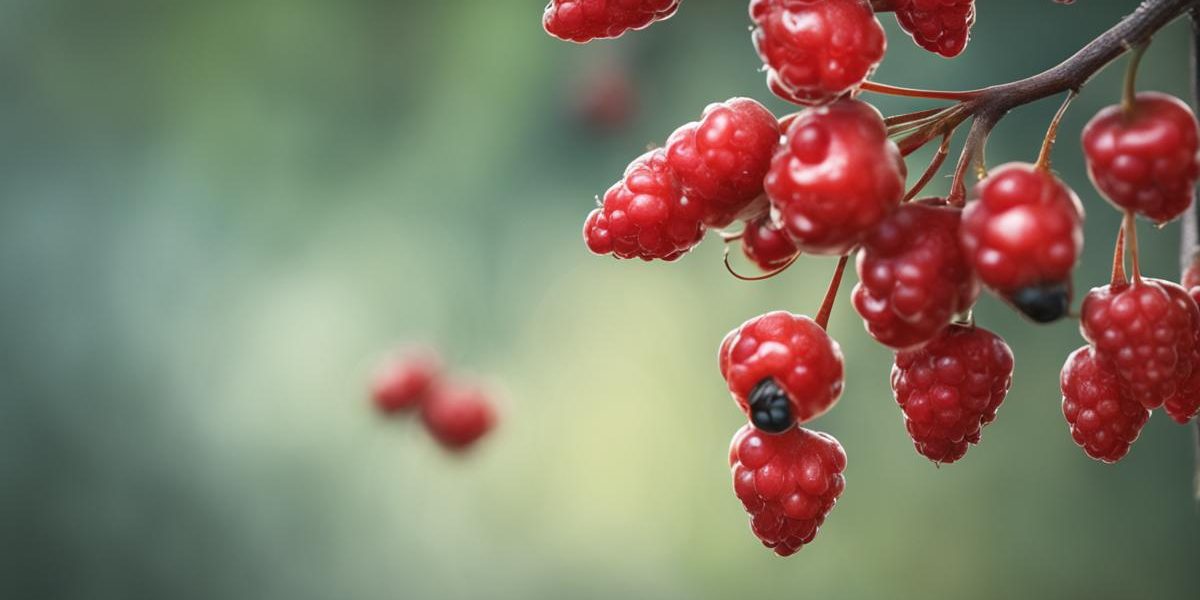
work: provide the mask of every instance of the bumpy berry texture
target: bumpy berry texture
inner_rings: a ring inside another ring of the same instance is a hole
[[[979,285],[959,246],[958,237],[961,215],[960,209],[943,206],[937,200],[925,200],[901,206],[883,221],[863,242],[857,261],[859,281],[853,292],[853,303],[872,338],[897,350],[921,344],[933,338],[949,324],[956,314],[971,308],[979,295]]]
[[[882,60],[886,49],[886,35],[867,0],[751,0],[750,14],[756,25],[753,35],[756,50],[767,68],[767,78],[770,89],[785,100],[806,105],[822,104],[833,100],[852,90],[866,80]]]
[[[675,131],[669,139],[667,149],[668,164],[675,172],[684,194],[691,200],[705,204],[705,221],[707,225],[719,228],[727,226],[758,197],[763,194],[763,181],[780,138],[778,122],[770,111],[754,100],[746,98],[734,98],[707,107],[700,121],[686,124]]]
[[[1195,116],[1187,104],[1172,96],[1154,92],[1138,93],[1131,110],[1126,112],[1121,105],[1110,106],[1100,111],[1085,127],[1082,137],[1089,174],[1096,187],[1108,200],[1121,209],[1127,209],[1158,223],[1164,223],[1177,217],[1191,206],[1196,182],[1200,172],[1200,133]]]
[[[895,4],[895,14],[900,25],[920,47],[948,58],[955,57],[965,49],[969,38],[970,30],[975,20],[975,0],[898,0]]]
[[[790,556],[812,541],[845,488],[846,453],[836,439],[824,433],[814,432],[798,427],[778,435],[764,434],[747,424],[735,434],[730,447],[730,460],[735,494],[751,517],[751,529],[764,545],[782,557]]]
[[[830,105],[803,111],[790,125],[784,143],[774,157],[765,181],[766,191],[783,227],[804,253],[834,255],[846,253],[897,207],[904,193],[906,169],[897,147],[887,136],[886,127],[878,111],[868,104],[855,100],[840,100]]]
[[[1193,331],[1195,335],[1193,348],[1190,356],[1191,372],[1186,378],[1181,380],[1174,395],[1166,399],[1163,405],[1164,410],[1170,418],[1180,424],[1186,424],[1200,413],[1200,313],[1193,313],[1194,322]],[[1192,286],[1187,293],[1194,304],[1200,296],[1200,287]],[[1177,300],[1184,287],[1168,286],[1167,290]],[[1185,272],[1184,282],[1188,283],[1188,278]],[[1187,352],[1182,348],[1180,352]]]
[[[892,388],[897,402],[903,411],[906,427],[919,453],[936,463],[953,463],[964,456],[970,444],[979,444],[982,427],[992,422],[1010,387],[1014,363],[1011,350],[1001,338],[983,328],[952,324],[932,341],[918,348],[897,353],[891,377]]]
[[[620,259],[640,258],[647,261],[657,259],[672,261],[686,253],[702,239],[704,230],[701,220],[703,211],[699,203],[690,201],[682,192],[674,174],[667,163],[665,150],[657,149],[646,153],[632,162],[627,169],[622,180],[613,185],[606,193],[601,207],[594,210],[586,220],[583,233],[588,248],[595,254],[611,254]]]
[[[844,385],[844,367],[842,353],[838,344],[812,319],[782,311],[776,311],[753,318],[729,333],[723,341],[719,353],[720,370],[738,406],[759,428],[769,431],[782,431],[794,423],[806,423],[827,412],[840,398]],[[787,414],[780,415],[774,410],[781,395],[787,399]]]
[[[1120,379],[1112,365],[1097,355],[1091,347],[1085,346],[1072,353],[1065,363],[1061,374],[1060,383],[1063,396],[1062,409],[1074,441],[1093,459],[1108,463],[1115,463],[1125,456],[1150,416],[1150,411],[1124,393]]]
[[[1083,208],[1074,192],[1049,172],[1026,163],[1009,163],[991,171],[990,175],[976,186],[973,194],[977,199],[965,208],[960,236],[962,247],[980,280],[1036,322],[1051,322],[1065,315],[1071,301],[1071,272],[1083,248]]]
[[[441,376],[442,363],[436,352],[426,349],[410,351],[387,362],[378,370],[373,381],[371,393],[372,401],[380,412],[388,414],[414,409],[426,402],[430,392]]]
[[[673,15],[679,7],[680,0],[551,0],[543,14],[543,27],[550,35],[568,41],[583,43],[596,39],[615,38],[630,30],[641,29],[656,21],[665,19]]]
[[[767,215],[751,221],[747,222],[741,240],[743,252],[747,258],[762,270],[768,272],[776,270],[786,265],[800,253],[794,242]]]
[[[426,428],[439,443],[448,449],[458,451],[467,449],[491,431],[496,424],[497,416],[491,400],[483,390],[474,387],[460,386],[438,386],[430,396],[421,413]]]
[[[1104,286],[1092,289],[1082,304],[1080,325],[1083,336],[1095,347],[1098,357],[1112,363],[1128,396],[1150,409],[1157,408],[1177,392],[1179,385],[1190,377],[1196,340],[1195,327],[1197,320],[1196,303],[1179,289],[1167,291],[1176,284],[1149,279],[1140,279],[1131,283]]]

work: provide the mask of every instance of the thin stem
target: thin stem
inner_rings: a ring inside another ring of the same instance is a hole
[[[943,135],[943,139],[940,145],[926,170],[918,181],[908,192],[901,202],[908,202],[918,195],[932,179],[940,169],[948,155],[952,137],[951,132],[948,132]]]
[[[1053,118],[1049,126],[1042,145],[1036,164],[1037,168],[1043,171],[1049,171],[1051,163],[1050,156],[1057,137],[1059,127],[1068,107],[1078,94],[1075,90],[1071,90],[1063,102]]]
[[[1127,116],[1131,115],[1133,110],[1136,97],[1136,82],[1138,70],[1141,60],[1149,46],[1150,41],[1148,40],[1135,47],[1130,57],[1125,76],[1123,86],[1122,109],[1123,113]]]
[[[890,129],[896,126],[922,120],[937,115],[947,109],[940,107],[891,116],[884,119],[885,126]]]
[[[746,276],[739,273],[733,268],[729,258],[729,247],[726,245],[723,258],[724,266],[729,273],[738,280],[750,282],[767,280],[780,274],[789,268],[799,258],[800,254],[796,254],[789,259],[782,265],[771,271],[761,275],[755,276]]]
[[[976,168],[976,175],[980,178],[984,177],[985,169],[984,156],[987,139],[996,121],[990,115],[981,115],[975,119],[965,141],[962,153],[952,181],[948,201],[951,206],[961,207],[965,205],[966,195],[966,175],[972,168]]]
[[[815,320],[822,329],[826,329],[841,283],[844,272],[849,258],[849,253],[840,258],[819,312]]]
[[[1125,269],[1125,223],[1123,219],[1119,229],[1113,255],[1113,260],[1112,273],[1110,281],[1110,285],[1115,286],[1127,284]]]
[[[865,81],[860,86],[859,90],[895,96],[919,98],[964,101],[980,96],[981,91],[955,91],[929,90],[901,87],[870,81]]]
[[[1126,244],[1130,258],[1131,276],[1131,282],[1135,285],[1141,284],[1142,280],[1140,271],[1139,256],[1136,222],[1134,215],[1131,211],[1126,211],[1123,221],[1123,228],[1125,231]]]

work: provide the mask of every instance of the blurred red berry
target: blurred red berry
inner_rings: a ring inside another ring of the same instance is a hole
[[[868,331],[877,341],[895,349],[902,349],[921,344],[933,338],[949,324],[956,314],[968,310],[975,302],[979,293],[979,285],[959,246],[958,233],[961,221],[961,210],[945,206],[941,200],[931,199],[904,204],[886,218],[863,242],[857,261],[859,281],[853,292],[853,303]]]
[[[807,423],[828,411],[840,398],[844,384],[843,356],[839,346],[824,329],[810,318],[778,310],[753,318],[729,333],[723,341],[719,353],[720,370],[737,404],[756,427],[772,434],[786,430],[796,423]]]
[[[1060,383],[1063,396],[1062,409],[1075,443],[1081,447],[1089,457],[1107,463],[1115,463],[1125,456],[1150,416],[1150,411],[1124,393],[1120,379],[1112,365],[1096,354],[1093,348],[1086,346],[1075,351],[1067,360],[1062,370]]]
[[[629,125],[637,111],[637,91],[626,69],[618,65],[606,65],[592,68],[576,84],[573,106],[576,118],[585,125],[597,131],[609,132],[622,130]]]
[[[421,413],[426,428],[439,443],[451,450],[463,450],[471,446],[489,432],[495,425],[497,417],[492,401],[484,391],[475,387],[459,386],[438,386],[431,394]]]
[[[656,21],[668,18],[674,14],[678,8],[680,0],[551,0],[543,14],[543,27],[550,35],[567,41],[585,43],[594,39],[615,38],[630,30],[641,29]]]
[[[747,258],[762,270],[767,272],[774,271],[790,263],[799,253],[794,242],[767,215],[747,222],[741,240],[742,250]]]
[[[802,253],[836,255],[845,254],[897,207],[905,191],[906,168],[896,145],[889,139],[881,114],[871,105],[855,100],[840,100],[832,104],[803,111],[791,124],[784,143],[776,153],[765,181],[765,189],[784,229],[795,240]]]
[[[734,435],[730,450],[730,462],[735,493],[750,516],[752,532],[769,548],[782,557],[790,556],[812,541],[845,488],[846,454],[837,440],[825,433],[814,432],[798,427],[777,435],[766,434],[746,424]]]
[[[588,248],[595,254],[611,254],[620,259],[638,258],[649,261],[655,259],[670,261],[677,259],[701,241],[704,231],[701,205],[684,196],[673,172],[668,165],[665,150],[657,149],[640,156],[629,165],[622,180],[613,185],[605,194],[602,206],[594,210],[586,220],[583,233]]]
[[[1026,163],[1009,163],[995,169],[975,187],[974,195],[977,199],[966,207],[960,232],[962,247],[981,281],[1036,322],[1053,322],[1066,314],[1071,300],[1071,273],[1083,247],[1083,209],[1075,193],[1048,171]]]
[[[668,163],[677,176],[684,194],[692,201],[701,202],[705,208],[705,224],[718,228],[727,227],[748,206],[763,193],[763,181],[780,138],[778,122],[772,113],[756,101],[748,98],[733,98],[725,102],[712,104],[706,108],[700,121],[686,124],[675,131],[669,138],[667,149]]]
[[[376,407],[381,413],[389,414],[416,408],[426,402],[429,393],[441,376],[442,363],[437,353],[430,349],[423,348],[409,351],[385,363],[376,374],[372,384],[371,396]]]
[[[1194,321],[1192,329],[1194,334],[1190,356],[1190,374],[1180,380],[1175,393],[1164,401],[1163,408],[1170,418],[1180,424],[1186,424],[1200,413],[1200,312],[1192,313]],[[1200,287],[1192,286],[1186,294],[1193,304],[1200,298]],[[1178,286],[1166,286],[1167,290],[1177,302],[1182,302],[1179,298],[1183,288]],[[1180,346],[1181,360],[1188,352],[1186,348]]]
[[[1138,93],[1132,108],[1126,112],[1121,104],[1110,106],[1100,111],[1087,125],[1082,133],[1083,147],[1090,177],[1100,193],[1120,209],[1132,211],[1160,224],[1176,218],[1191,206],[1197,179],[1200,175],[1200,128],[1190,107],[1176,97],[1156,92]]]
[[[885,33],[868,0],[751,0],[750,14],[755,23],[753,38],[757,52],[767,68],[767,77],[769,88],[783,99],[800,104],[813,105],[827,103],[853,90],[869,77],[882,60],[886,49]]]
[[[897,20],[902,28],[907,32],[920,47],[947,58],[955,57],[964,50],[968,42],[971,28],[975,20],[975,0],[896,0],[894,8]]]

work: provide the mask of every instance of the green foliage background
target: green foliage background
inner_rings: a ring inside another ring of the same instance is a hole
[[[913,452],[888,388],[889,354],[869,341],[844,298],[830,325],[849,358],[847,393],[835,411],[814,425],[840,438],[849,453],[848,490],[815,544],[790,560],[776,559],[751,537],[725,468],[728,439],[742,423],[715,368],[715,346],[728,329],[766,309],[815,310],[834,261],[809,257],[771,282],[748,284],[729,278],[712,239],[676,265],[621,263],[588,255],[578,235],[584,214],[631,157],[715,100],[745,94],[771,103],[748,38],[744,1],[687,0],[677,18],[618,40],[578,48],[543,35],[535,0],[211,0],[207,2],[10,0],[0,2],[0,555],[0,598],[637,598],[826,597],[830,598],[1195,597],[1200,584],[1200,522],[1191,495],[1192,433],[1157,414],[1126,461],[1110,468],[1090,461],[1072,444],[1059,410],[1057,374],[1065,354],[1082,343],[1073,322],[1034,328],[986,297],[977,318],[1007,338],[1018,357],[1014,387],[996,422],[962,463],[937,469]],[[1137,4],[1131,0],[1056,5],[1047,0],[981,0],[975,38],[962,58],[949,62],[918,51],[885,16],[892,47],[877,79],[902,85],[968,89],[1032,74],[1070,54]],[[380,352],[411,338],[440,344],[458,366],[503,382],[505,420],[497,435],[464,459],[446,458],[413,423],[380,423],[366,407],[363,382]],[[1120,66],[1099,75],[1067,116],[1054,164],[1089,208],[1088,249],[1075,283],[1082,291],[1105,279],[1117,218],[1085,179],[1076,136],[1088,115],[1119,96]],[[610,59],[632,65],[643,109],[627,131],[599,137],[576,125],[565,110],[580,72]],[[1031,160],[1057,100],[1046,100],[1006,119],[989,145],[989,161]],[[1178,23],[1158,38],[1144,63],[1143,87],[1187,94],[1187,27]],[[1142,233],[1146,272],[1175,276],[1177,227]],[[875,97],[888,115],[924,105]]]

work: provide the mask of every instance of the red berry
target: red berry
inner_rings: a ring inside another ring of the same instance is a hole
[[[784,431],[796,423],[806,423],[824,414],[837,402],[843,390],[844,374],[843,356],[838,344],[813,319],[777,310],[749,320],[726,336],[719,352],[720,371],[738,405],[756,427],[771,433]]]
[[[543,16],[543,27],[550,35],[568,41],[583,43],[596,39],[615,38],[630,30],[641,29],[656,21],[668,18],[674,14],[678,8],[680,0],[550,0]]]
[[[1111,364],[1096,355],[1093,348],[1086,346],[1077,350],[1067,359],[1061,374],[1060,383],[1063,396],[1062,409],[1071,431],[1072,438],[1091,458],[1113,464],[1124,457],[1149,418],[1150,411],[1124,393],[1120,380]]]
[[[847,456],[838,441],[827,434],[798,427],[777,435],[766,434],[746,424],[734,435],[730,450],[730,462],[735,493],[751,517],[751,529],[764,545],[780,556],[790,556],[812,541],[845,487],[844,472]]]
[[[383,413],[389,414],[416,408],[426,401],[430,391],[441,375],[442,363],[437,354],[429,349],[415,349],[398,358],[389,361],[380,368],[373,381],[371,395],[376,408]]]
[[[1200,303],[1200,295],[1194,291],[1194,288],[1200,287],[1200,254],[1193,256],[1191,264],[1184,270],[1181,280],[1181,286]]]
[[[905,424],[918,452],[936,463],[952,463],[964,457],[969,444],[977,444],[980,440],[981,428],[993,421],[1010,387],[1013,369],[1013,356],[1007,344],[999,337],[983,328],[956,324],[944,329],[940,335],[920,348],[897,352],[891,378],[894,395],[904,414]]]
[[[767,67],[768,84],[772,91],[786,100],[805,105],[822,104],[833,100],[860,86],[882,61],[886,48],[885,33],[867,0],[752,0],[749,8],[756,25],[753,38],[757,52]]]
[[[1093,289],[1082,302],[1081,330],[1084,337],[1094,346],[1099,357],[1111,363],[1122,383],[1126,394],[1147,408],[1157,408],[1176,392],[1179,384],[1190,376],[1196,341],[1195,325],[1200,319],[1195,302],[1172,283],[1143,278],[1130,284],[1109,285]]]
[[[959,239],[975,271],[983,283],[1013,304],[1030,318],[1038,322],[1054,321],[1066,314],[1071,298],[1071,273],[1083,246],[1083,209],[1074,192],[1048,171],[1026,163],[1010,163],[995,169],[975,187],[974,194],[978,199],[965,208]]]
[[[1173,96],[1155,92],[1138,93],[1131,111],[1124,111],[1121,105],[1110,106],[1100,111],[1085,127],[1082,137],[1089,174],[1096,187],[1108,200],[1121,209],[1130,210],[1160,224],[1174,219],[1191,206],[1196,182],[1200,174],[1200,128],[1189,106]]]
[[[668,261],[677,259],[697,244],[703,236],[704,228],[701,222],[702,210],[700,205],[683,195],[674,175],[667,162],[665,149],[657,149],[646,153],[633,161],[626,170],[623,180],[616,183],[605,194],[602,206],[591,213],[586,221],[583,232],[585,241],[592,252],[598,254],[612,254],[620,259],[639,258],[645,260],[660,259]]]
[[[747,222],[741,240],[742,248],[746,257],[764,271],[774,271],[788,264],[799,254],[794,242],[768,216],[764,216]]]
[[[898,208],[864,239],[857,261],[858,283],[853,292],[853,304],[863,319],[868,332],[881,343],[897,350],[921,344],[933,338],[951,322],[955,315],[970,308],[979,296],[979,285],[959,246],[958,233],[961,220],[961,211],[934,200],[909,203]]]
[[[464,450],[472,445],[485,435],[494,427],[496,420],[495,410],[486,392],[474,387],[452,386],[441,386],[434,390],[422,412],[423,421],[427,429],[440,444],[451,450]]]
[[[975,20],[975,11],[974,0],[898,0],[895,4],[896,17],[902,29],[909,33],[917,44],[923,48],[947,58],[954,57],[961,53],[967,44],[971,28]]]
[[[778,211],[780,223],[804,253],[834,255],[843,254],[854,246],[898,205],[904,193],[906,169],[897,147],[888,137],[881,115],[872,105],[854,100],[841,100],[827,106],[806,110],[792,122],[783,145],[776,154],[765,181],[765,188],[773,207]]]
[[[574,84],[572,108],[573,116],[583,125],[598,132],[615,132],[626,128],[636,115],[638,108],[638,92],[626,67],[618,62],[591,68],[584,73],[582,78]]]
[[[1164,409],[1170,418],[1181,424],[1186,424],[1200,413],[1200,320],[1196,320],[1193,325],[1194,338],[1190,361],[1191,372],[1185,379],[1181,379],[1175,394],[1165,400]],[[1200,288],[1191,286],[1188,296],[1194,304],[1200,296]],[[1169,285],[1167,289],[1177,301],[1179,295],[1183,288]],[[1193,318],[1200,316],[1200,313],[1194,313]],[[1187,352],[1182,347],[1180,352]]]
[[[668,163],[675,172],[685,195],[690,199],[705,204],[705,224],[719,228],[727,226],[753,201],[763,193],[763,181],[780,138],[778,123],[770,111],[754,100],[746,98],[734,98],[725,102],[709,105],[699,122],[688,123],[675,131],[669,139],[667,149]]]

